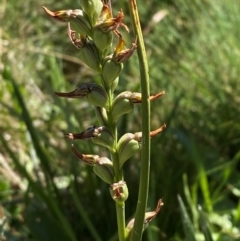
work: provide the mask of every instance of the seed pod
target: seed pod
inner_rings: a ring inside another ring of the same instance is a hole
[[[113,146],[114,148],[114,138],[109,129],[103,126],[98,126],[100,127],[95,127],[95,134],[94,132],[95,137],[92,138],[92,142],[94,143],[108,148],[109,150],[114,151]]]
[[[127,200],[128,196],[129,192],[128,194],[128,189],[125,181],[120,181],[117,183],[113,183],[110,187],[110,193],[114,201],[115,201],[120,204],[122,204]]]
[[[112,114],[114,122],[117,122],[120,116],[122,116],[124,114],[128,113],[132,111],[134,107],[134,105],[130,99],[132,92],[126,91],[121,93],[114,99],[112,110]]]
[[[119,154],[119,159],[120,167],[122,167],[125,162],[126,161],[134,155],[140,148],[139,142],[135,139],[135,135],[131,133],[126,133],[120,138],[117,144],[117,150]]]
[[[118,78],[123,68],[123,64],[121,62],[120,64],[115,62],[110,58],[112,57],[107,57],[104,63],[103,62],[102,70],[102,74],[104,82],[107,86],[111,87],[113,82]]]
[[[96,175],[100,177],[102,180],[109,184],[112,184],[114,181],[114,171],[112,162],[106,157],[101,157],[98,161],[94,166],[93,169]]]

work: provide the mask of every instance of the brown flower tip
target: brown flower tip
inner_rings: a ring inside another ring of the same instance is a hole
[[[51,11],[44,6],[42,6],[42,7],[46,13],[52,17],[55,17],[55,13]]]
[[[53,12],[48,9],[44,6],[43,7],[44,10],[48,15],[56,20],[63,22],[65,22],[69,21],[70,18],[73,11],[74,10],[61,10]]]
[[[106,128],[102,126],[96,127],[98,126],[92,126],[88,128],[87,129],[80,133],[71,133],[65,134],[65,137],[69,139],[70,140],[82,139],[85,140],[90,139],[96,137],[98,137],[101,133],[102,131],[106,129]]]
[[[124,15],[123,11],[121,10],[122,11],[118,12],[118,16],[115,18],[116,28],[116,29],[121,26],[124,27],[127,32],[129,32],[129,31],[128,27],[124,24],[122,22]]]
[[[74,140],[75,138],[73,133],[67,133],[69,134],[65,134],[65,137],[69,139],[70,140]]]
[[[163,124],[161,127],[155,130],[150,132],[150,136],[151,138],[163,131],[166,127],[166,124]],[[137,132],[135,133],[134,134],[134,140],[138,141],[139,143],[142,142],[142,132]]]
[[[79,159],[89,165],[94,166],[98,161],[100,157],[98,155],[84,154],[83,154],[76,150],[77,149],[73,146],[75,145],[72,145],[71,149],[74,155]]]
[[[155,211],[145,213],[145,218],[144,225],[146,225],[154,219],[159,212],[161,208],[164,204],[162,201],[162,199],[159,199],[157,206],[155,210]]]
[[[154,100],[163,96],[164,94],[165,96],[165,91],[161,91],[163,92],[160,92],[154,95],[150,96],[149,100],[150,98],[150,102],[152,100]]]
[[[164,130],[166,128],[166,124],[163,124],[161,127],[155,130],[150,132],[150,137],[153,137]]]
[[[85,85],[82,85],[73,91],[66,93],[59,92],[55,92],[56,95],[60,97],[74,98],[78,98],[85,97],[89,92],[88,86],[84,84]]]
[[[71,147],[71,149],[74,155],[80,159],[84,158],[83,157],[83,154],[82,154],[79,152],[77,150],[74,146],[73,144]]]
[[[158,202],[156,209],[154,211],[148,212],[145,213],[144,222],[143,230],[144,229],[147,227],[148,223],[152,221],[156,216],[159,212],[161,208],[164,204],[162,201],[162,200],[161,198]],[[128,237],[132,231],[134,225],[135,219],[133,219],[135,218],[131,219],[126,228],[126,229],[128,233]]]

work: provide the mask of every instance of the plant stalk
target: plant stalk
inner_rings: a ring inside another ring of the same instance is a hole
[[[115,176],[114,178],[114,182],[118,182],[124,179],[123,176],[123,172],[119,167],[119,157],[117,151],[116,153],[118,137],[117,136],[117,126],[112,120],[111,112],[108,113],[109,121],[109,129],[111,130],[114,137],[114,147],[115,151],[113,152],[111,152],[111,157],[113,164]],[[126,232],[125,231],[125,202],[120,202],[122,203],[115,202],[116,208],[117,221],[118,231],[118,235],[119,241],[125,241]],[[109,105],[112,106],[113,100],[113,94],[111,90],[109,92]]]
[[[134,225],[130,241],[139,241],[142,239],[143,227],[144,220],[147,203],[148,197],[149,182],[150,168],[150,102],[149,98],[150,94],[149,79],[149,74],[147,58],[143,37],[141,29],[136,0],[129,0],[129,8],[131,16],[131,20],[133,25],[134,32],[138,39],[137,46],[138,44],[137,50],[139,62],[140,75],[141,81],[142,107],[142,113],[144,113],[142,116],[142,131],[143,135],[142,144],[140,176],[140,180],[138,198],[137,206]]]

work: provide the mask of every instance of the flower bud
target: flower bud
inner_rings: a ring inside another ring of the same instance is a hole
[[[92,40],[87,39],[87,40],[84,47],[81,50],[79,54],[80,59],[89,67],[94,70],[98,72],[102,71],[101,70],[101,65],[100,60],[99,53],[95,44]]]
[[[145,215],[143,229],[143,230],[147,227],[148,223],[152,221],[156,216],[159,212],[161,208],[164,204],[161,199],[158,202],[157,206],[155,210],[156,211],[146,212]],[[126,228],[126,236],[129,238],[132,232],[132,230],[134,226],[135,219],[134,218],[130,220]]]
[[[62,10],[53,12],[43,6],[43,8],[48,15],[57,20],[63,22],[70,22],[74,30],[81,34],[91,36],[92,34],[91,26],[88,20],[88,18],[86,14],[81,10],[80,9],[70,10]]]
[[[98,25],[95,25],[93,29],[93,41],[99,50],[102,52],[104,51],[111,46],[113,39],[113,33],[111,32],[104,32],[100,29]]]
[[[125,91],[121,93],[114,99],[112,110],[112,115],[114,122],[117,122],[120,116],[122,116],[124,114],[128,113],[132,111],[134,107],[134,105],[131,100],[130,98],[133,92]]]
[[[115,201],[120,204],[122,204],[127,200],[128,196],[128,189],[125,181],[120,181],[117,183],[113,183],[110,187],[110,193],[114,201]]]
[[[105,90],[102,86],[95,84],[91,83],[93,84],[87,84],[89,88],[88,87],[89,92],[85,97],[86,100],[91,104],[95,106],[99,106],[108,109],[108,96]]]
[[[94,166],[93,169],[96,175],[100,177],[103,181],[109,184],[112,184],[114,181],[114,171],[112,162],[106,157],[101,157],[98,161]]]
[[[116,79],[118,79],[119,76],[123,68],[123,64],[115,63],[111,58],[107,57],[103,64],[102,71],[103,80],[104,82],[108,87],[112,87],[112,85]]]
[[[130,133],[126,133],[120,138],[117,144],[117,150],[119,154],[119,162],[121,168],[125,162],[126,161],[130,158],[140,149],[140,145],[134,134]]]
[[[92,142],[99,145],[106,147],[111,151],[115,150],[114,149],[114,138],[109,129],[103,126],[98,126],[100,127],[95,127],[95,136],[96,137],[92,138]]]
[[[89,17],[92,21],[93,24],[95,24],[95,23],[99,17],[101,13],[103,6],[103,4],[101,0],[81,0],[80,3],[81,7],[83,10]]]
[[[82,84],[78,86],[78,88],[71,92],[65,93],[55,92],[55,94],[61,97],[74,98],[85,98],[86,101],[90,104],[97,106],[108,108],[108,96],[106,92],[103,87],[97,84],[93,83],[85,83],[87,84]]]
[[[122,167],[125,162],[130,158],[140,149],[140,145],[142,141],[142,132],[137,132],[133,134],[131,133],[127,133],[122,136],[119,140],[117,144],[117,150],[119,154],[119,159],[120,167]],[[150,132],[150,136],[151,138],[155,136],[161,132],[166,128],[166,124],[155,130]]]

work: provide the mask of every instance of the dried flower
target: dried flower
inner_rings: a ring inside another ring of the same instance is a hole
[[[125,200],[126,201],[128,197],[128,189],[125,181],[120,181],[117,183],[113,183],[110,187],[110,193],[114,201],[118,202],[119,204],[123,204]]]

